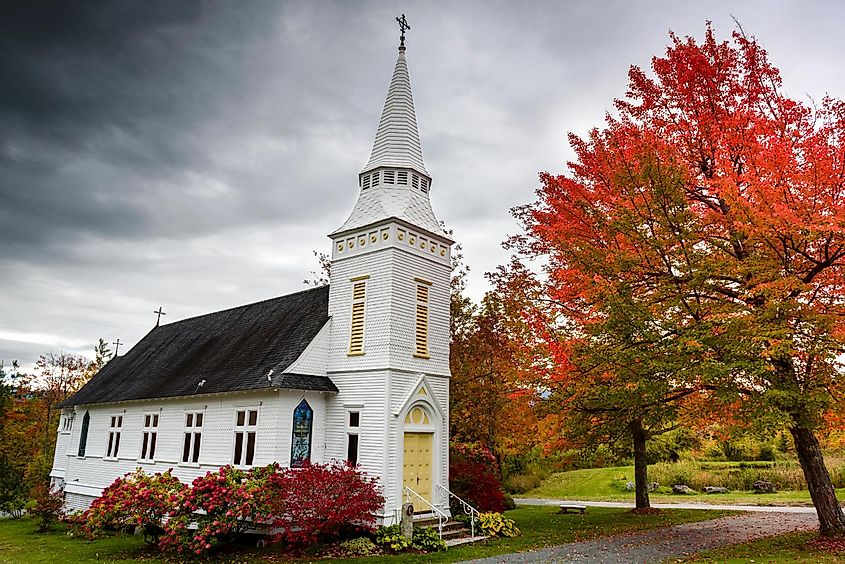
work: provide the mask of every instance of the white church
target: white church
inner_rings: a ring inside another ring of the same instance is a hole
[[[227,464],[245,468],[277,462],[285,468],[344,459],[358,464],[363,472],[378,479],[386,501],[378,521],[394,523],[406,498],[421,510],[448,515],[449,341],[451,240],[434,216],[429,197],[433,181],[423,161],[405,53],[404,35],[369,160],[357,177],[358,200],[347,220],[329,235],[332,243],[330,285],[157,326],[125,354],[112,360],[79,391],[60,405],[62,413],[51,476],[54,484],[65,490],[67,510],[83,509],[117,478],[140,467],[150,474],[170,469],[185,483]]]

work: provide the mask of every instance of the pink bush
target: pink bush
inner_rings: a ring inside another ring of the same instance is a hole
[[[141,526],[156,539],[160,531],[165,517],[170,514],[177,505],[187,487],[171,474],[171,470],[153,475],[149,475],[139,468],[135,471],[115,480],[91,505],[79,519],[86,534],[91,538],[99,534],[106,528],[126,528],[136,526]]]

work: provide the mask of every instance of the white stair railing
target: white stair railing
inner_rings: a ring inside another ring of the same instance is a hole
[[[431,504],[428,500],[407,486],[405,486],[404,489],[405,498],[406,502],[411,503],[412,499],[417,499],[421,501],[430,509],[433,514],[437,516],[438,522],[438,532],[440,537],[442,538],[443,530],[443,523],[449,519],[445,512]]]
[[[455,498],[461,505],[465,513],[470,516],[471,522],[471,532],[473,539],[475,536],[475,524],[476,520],[480,515],[479,511],[470,504],[452,492],[444,486],[438,483],[435,487],[447,494],[446,500],[449,501],[449,497]]]

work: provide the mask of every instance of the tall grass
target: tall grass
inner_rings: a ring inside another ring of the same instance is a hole
[[[649,481],[656,482],[663,486],[683,484],[700,491],[706,486],[718,486],[737,491],[749,491],[755,481],[764,480],[773,483],[778,490],[806,490],[806,483],[802,470],[796,461],[790,460],[760,463],[710,463],[691,460],[684,460],[674,463],[659,463],[649,467]],[[827,464],[835,487],[845,487],[845,465],[841,459],[830,459]]]

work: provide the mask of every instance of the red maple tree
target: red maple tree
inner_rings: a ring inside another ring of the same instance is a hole
[[[673,35],[665,56],[652,59],[652,74],[632,66],[626,99],[616,101],[617,116],[585,138],[569,137],[577,155],[567,176],[542,175],[537,202],[515,210],[525,233],[510,240],[519,256],[501,278],[508,291],[523,290],[543,299],[529,314],[556,360],[549,378],[574,385],[586,379],[629,388],[628,407],[643,408],[642,398],[660,398],[676,392],[703,394],[710,409],[729,407],[746,420],[789,428],[824,534],[845,534],[845,517],[838,504],[817,438],[843,387],[838,357],[845,345],[845,103],[828,97],[811,106],[784,95],[779,74],[757,41],[736,30],[731,41],[718,41],[709,24],[703,42]],[[535,275],[519,262],[524,256],[546,256],[542,275]]]

